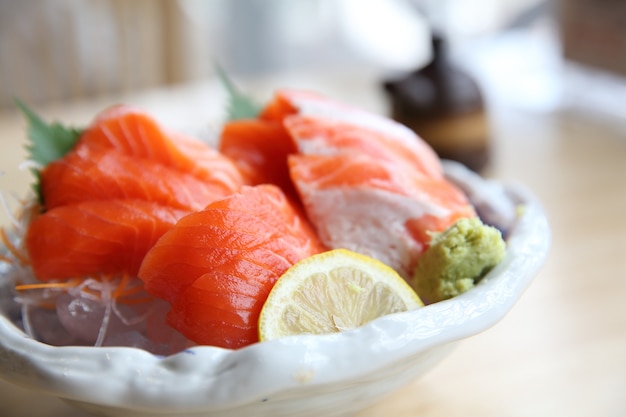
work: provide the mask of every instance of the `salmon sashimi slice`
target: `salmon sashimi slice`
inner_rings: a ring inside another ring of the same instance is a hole
[[[143,257],[161,235],[171,228],[179,218],[188,212],[164,206],[154,202],[139,200],[97,200],[57,207],[34,219],[28,229],[25,240],[34,273],[40,281],[89,277],[95,277],[105,274],[125,273],[136,276]]]
[[[410,278],[419,256],[428,246],[432,232],[443,231],[460,218],[475,216],[474,210],[460,190],[444,179],[427,177],[412,171],[399,169],[383,160],[364,155],[292,155],[289,160],[292,177],[302,197],[302,203],[311,222],[316,228],[321,241],[328,247],[349,249],[376,258],[390,266],[406,279]]]
[[[90,200],[123,199],[138,199],[155,202],[176,208],[192,211],[200,210],[209,203],[234,191],[219,181],[203,181],[192,175],[178,171],[173,168],[155,163],[147,159],[140,159],[109,149],[96,149],[86,146],[81,146],[61,159],[51,163],[42,170],[41,179],[41,189],[45,199],[45,206],[47,210],[60,206]]]
[[[227,158],[201,141],[178,132],[171,132],[163,127],[154,119],[145,112],[126,105],[120,105],[108,109],[99,114],[91,125],[82,135],[77,146],[89,146],[97,148],[114,149],[119,152],[140,159],[147,159],[154,162],[192,175],[205,181],[222,183],[224,189],[231,192],[239,188],[243,182],[241,175],[236,166]]]
[[[300,260],[325,250],[306,218],[302,217],[279,188],[272,185],[245,186],[238,192],[210,204],[203,210],[185,216],[155,244],[145,257],[138,274],[150,294],[168,301],[172,305],[167,320],[171,326],[196,343],[232,348],[238,348],[258,341],[257,323],[261,308],[276,280],[291,266]]]
[[[296,152],[295,144],[281,122],[256,119],[242,119],[225,123],[222,130],[219,143],[219,151],[234,162],[251,185],[270,184],[275,184],[292,197],[296,195],[295,190],[291,181],[287,164],[287,156]]]
[[[314,92],[288,89],[277,90],[272,100],[261,113],[261,118],[282,121],[291,132],[300,153],[312,153],[327,152],[331,150],[346,149],[348,136],[354,141],[350,146],[355,151],[361,152],[377,148],[384,151],[383,156],[393,151],[401,159],[408,159],[427,175],[434,176],[442,176],[442,170],[439,158],[432,148],[409,128],[386,117],[329,98]],[[351,135],[347,132],[339,136],[317,131],[334,127],[338,129],[360,130]],[[336,142],[340,137],[344,144]],[[367,143],[373,137],[374,143]],[[324,121],[324,126],[320,125],[319,121]],[[320,144],[318,140],[325,142]]]
[[[398,169],[416,170],[427,176],[439,179],[443,177],[443,170],[439,159],[428,145],[417,137],[408,140],[399,140],[399,136],[380,130],[340,120],[335,120],[319,116],[308,116],[295,115],[287,117],[284,121],[285,127],[296,143],[299,153],[308,155],[323,154],[323,155],[344,153],[355,154],[362,154],[397,165],[401,164]]]
[[[285,90],[279,91],[269,107],[273,118],[282,117],[282,122],[296,144],[297,152],[289,157],[290,176],[298,192],[307,215],[317,231],[323,244],[330,248],[347,248],[376,258],[395,268],[406,280],[410,277],[420,255],[428,246],[432,233],[443,231],[460,218],[475,216],[475,211],[462,191],[446,179],[439,158],[429,145],[408,128],[390,119],[328,99],[313,93]]]
[[[268,121],[281,122],[286,116],[298,113],[298,109],[292,102],[295,96],[310,95],[317,98],[317,95],[313,93],[304,92],[297,90],[279,90],[273,97],[273,99],[263,108],[258,116],[259,119]]]

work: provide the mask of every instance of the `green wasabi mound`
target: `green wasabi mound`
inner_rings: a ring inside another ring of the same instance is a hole
[[[421,255],[415,268],[412,285],[425,304],[430,304],[451,298],[463,293],[472,288],[496,265],[503,259],[506,253],[506,245],[499,230],[493,227],[485,225],[477,218],[468,218],[460,220],[443,232],[435,234],[428,249]]]

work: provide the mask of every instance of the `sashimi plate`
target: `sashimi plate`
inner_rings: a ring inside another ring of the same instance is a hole
[[[498,322],[511,310],[542,266],[549,250],[551,238],[546,215],[534,195],[521,185],[485,180],[457,163],[445,162],[445,170],[450,179],[466,191],[484,221],[501,227],[506,233],[507,257],[471,290],[455,298],[412,311],[383,317],[357,329],[329,335],[315,336],[306,335],[253,344],[238,351],[200,345],[167,357],[157,356],[141,349],[121,347],[54,347],[29,338],[11,319],[10,302],[4,296],[0,321],[0,377],[39,393],[55,396],[86,411],[105,416],[209,416],[213,417],[258,416],[350,416],[371,405],[382,397],[420,377],[445,357],[457,342],[486,330]]]

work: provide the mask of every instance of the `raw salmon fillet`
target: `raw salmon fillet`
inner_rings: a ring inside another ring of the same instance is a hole
[[[377,158],[409,163],[412,169],[418,169],[428,176],[441,177],[443,173],[439,158],[432,148],[409,128],[390,119],[328,98],[313,92],[286,89],[277,91],[273,99],[262,112],[259,118],[283,122],[296,145],[297,154],[323,154],[343,152],[353,152],[366,153]]]
[[[406,279],[410,277],[420,254],[426,249],[431,238],[430,233],[444,230],[460,218],[474,216],[474,210],[467,202],[463,194],[445,180],[431,178],[396,169],[391,165],[365,155],[343,155],[294,155],[289,158],[292,175],[300,192],[308,218],[316,228],[321,241],[328,247],[349,249],[376,258],[390,266]]]
[[[324,249],[306,219],[299,214],[280,189],[272,185],[261,185],[253,187],[244,186],[241,191],[210,204],[203,210],[185,216],[155,244],[145,257],[138,275],[148,292],[169,302],[172,306],[167,318],[171,326],[196,343],[232,348],[239,348],[258,341],[257,323],[261,308],[276,280],[292,265],[304,258],[320,252]]]
[[[286,90],[278,92],[273,102],[266,106],[265,117],[282,122],[295,143],[297,152],[289,157],[290,174],[309,218],[324,245],[330,248],[347,248],[376,258],[391,266],[407,279],[411,277],[419,256],[428,246],[433,232],[443,231],[460,218],[475,216],[475,211],[462,191],[445,178],[439,158],[430,146],[409,129],[389,119],[333,101],[313,93]]]
[[[48,165],[42,173],[42,189],[47,209],[89,200],[118,199],[138,199],[157,202],[164,205],[187,210],[199,210],[217,197],[221,197],[233,191],[221,183],[204,181],[190,174],[181,172],[173,168],[159,164],[145,158],[140,159],[111,150],[94,149],[88,146],[81,146],[65,157]]]
[[[34,219],[30,225],[26,238],[26,242],[35,275],[41,280],[77,277],[98,276],[106,274],[128,274],[135,277],[145,254],[161,235],[171,228],[180,217],[186,212],[152,202],[127,199],[129,200],[103,200],[87,201],[55,208]]]
[[[200,141],[166,129],[144,112],[127,106],[116,106],[101,113],[81,136],[73,149],[60,159],[49,164],[40,172],[40,183],[43,200],[43,213],[33,222],[27,233],[26,245],[30,260],[37,277],[44,280],[79,278],[107,273],[125,273],[136,274],[141,260],[151,245],[183,215],[202,209],[209,203],[237,191],[244,183],[243,177],[232,161]]]
[[[219,151],[236,163],[243,175],[251,185],[267,184],[275,184],[292,197],[297,195],[291,181],[287,164],[287,156],[296,152],[295,144],[281,122],[268,120],[254,119],[243,119],[227,122],[224,126],[220,136]]]
[[[215,199],[236,191],[244,182],[242,175],[232,161],[200,141],[165,129],[146,113],[128,106],[117,106],[103,111],[82,135],[73,150],[64,157],[50,164],[41,171],[41,187],[47,208],[82,200],[116,198],[140,198],[175,205],[185,205],[191,210],[199,209]],[[169,199],[165,196],[174,193]]]

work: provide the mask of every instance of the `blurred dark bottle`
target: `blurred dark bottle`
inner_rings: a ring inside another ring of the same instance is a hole
[[[402,78],[386,80],[383,85],[389,97],[391,108],[391,116],[397,121],[409,127],[433,147],[441,158],[459,161],[475,171],[481,171],[489,163],[489,126],[482,94],[477,84],[469,75],[452,64],[448,59],[445,42],[441,37],[433,34],[433,59],[427,66],[408,74]]]

